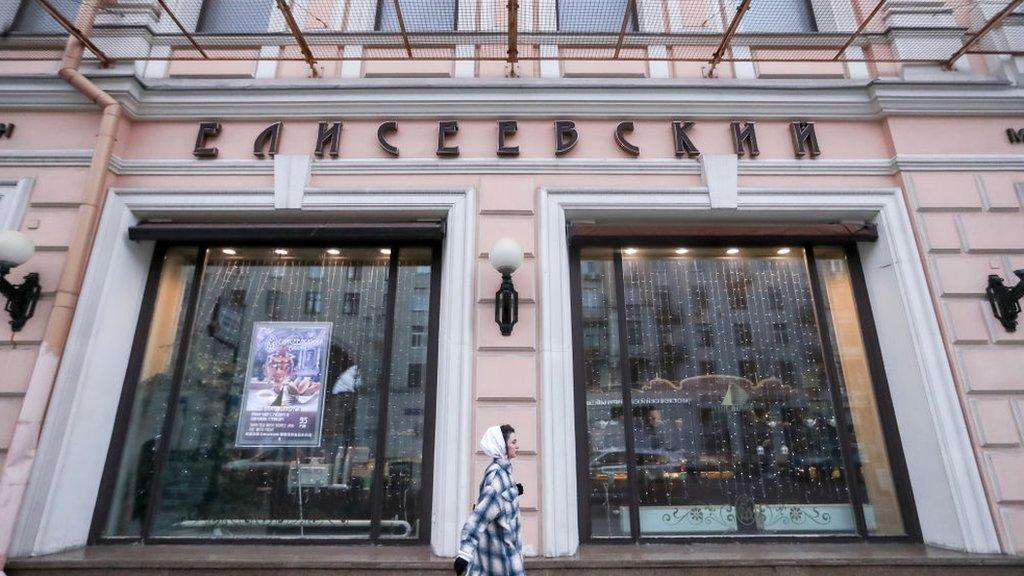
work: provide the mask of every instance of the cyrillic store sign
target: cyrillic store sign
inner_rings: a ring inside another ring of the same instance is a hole
[[[814,122],[795,121],[789,125],[795,157],[818,157],[821,153],[816,136]],[[314,151],[317,157],[338,157],[343,125],[339,122],[319,122]],[[735,151],[738,155],[756,158],[759,154],[755,123],[734,121],[729,124]],[[688,133],[695,123],[690,121],[671,121],[671,131],[676,157],[694,158],[702,154],[699,148]],[[435,154],[439,157],[459,157],[457,138],[459,125],[457,120],[446,120],[438,122]],[[581,139],[574,121],[563,120],[553,122],[554,154],[559,157],[571,151]],[[258,158],[272,157],[278,153],[283,123],[275,122],[256,135],[253,145],[253,155]],[[193,153],[196,158],[216,158],[219,150],[211,144],[223,129],[219,122],[202,122],[199,126]],[[512,143],[518,128],[516,120],[499,120],[495,154],[499,157],[517,157],[521,147]],[[393,157],[399,157],[398,121],[381,122],[377,130],[377,140],[379,147]],[[628,139],[634,128],[632,120],[617,123],[612,136],[620,149],[633,156],[639,156],[640,148]]]

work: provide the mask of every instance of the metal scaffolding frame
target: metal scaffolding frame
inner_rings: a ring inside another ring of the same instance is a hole
[[[350,0],[343,15],[334,14],[335,0],[269,0],[265,11],[226,2],[217,6],[221,32],[197,31],[203,3],[179,4],[159,0],[149,9],[100,0],[79,0],[97,13],[97,24],[87,32],[75,26],[75,14],[63,13],[53,0],[28,0],[38,3],[63,31],[80,40],[87,49],[86,59],[97,59],[102,66],[119,61],[176,60],[253,60],[304,61],[316,77],[322,62],[344,60],[503,60],[509,64],[544,59],[612,61],[688,61],[705,63],[706,74],[713,77],[721,62],[922,62],[949,66],[965,55],[1024,55],[1024,13],[1015,13],[1024,0],[944,0],[923,18],[918,10],[901,13],[914,24],[890,23],[901,8],[883,0],[853,0],[849,14],[811,15],[811,27],[793,28],[793,22],[807,17],[779,2],[766,19],[764,0],[663,0],[653,3],[632,0],[616,3],[598,0],[562,13],[558,1],[504,0],[499,6],[480,0]],[[0,35],[0,58],[16,60],[53,59],[68,36],[10,30]],[[279,12],[286,26],[274,29],[268,25],[271,11]],[[474,2],[469,18],[459,18],[459,3]],[[756,1],[761,7],[757,18],[743,20]],[[833,19],[824,32],[818,31],[816,18]],[[385,2],[389,10],[387,27],[383,24]],[[174,26],[158,26],[164,15]],[[708,16],[716,9],[721,17]],[[358,45],[359,50],[340,49]]]
[[[1024,0],[1012,0],[1005,8],[991,18],[976,32],[964,42],[963,46],[947,59],[944,65],[947,69],[952,69],[955,61],[963,55],[986,34],[1001,22],[1019,6]]]
[[[316,67],[316,61],[304,36],[300,28],[295,19],[289,4],[284,0],[276,0],[277,7],[283,15],[286,23],[297,43],[301,51],[306,62],[310,68],[312,75],[315,77],[320,76]],[[397,9],[397,0],[395,0],[396,4]]]
[[[78,39],[84,46],[94,53],[103,66],[108,66],[112,59],[109,57],[88,38],[82,30],[81,30],[57,9],[51,4],[49,0],[36,0],[41,7],[62,27],[71,35]]]

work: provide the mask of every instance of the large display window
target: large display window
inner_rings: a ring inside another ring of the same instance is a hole
[[[579,453],[581,534],[590,540],[686,537],[831,535],[869,537],[907,537],[916,531],[901,453],[881,369],[854,247],[801,245],[709,246],[660,243],[656,245],[593,245],[572,247]]]
[[[93,541],[273,539],[279,538],[426,541],[429,535],[431,464],[440,250],[438,243],[383,243],[353,245],[158,245],[94,522]]]

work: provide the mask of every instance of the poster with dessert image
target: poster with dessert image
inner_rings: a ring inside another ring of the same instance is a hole
[[[253,328],[235,443],[235,447],[316,447],[320,445],[324,400],[323,385],[325,381],[332,328],[332,323],[284,322],[256,322]]]

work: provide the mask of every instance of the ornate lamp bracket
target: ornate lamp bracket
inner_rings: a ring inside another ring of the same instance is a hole
[[[30,273],[25,276],[23,282],[18,285],[11,284],[6,278],[11,268],[5,266],[0,266],[0,292],[7,300],[4,309],[11,317],[10,324],[14,332],[21,330],[34,313],[41,290],[38,273]]]
[[[989,275],[986,295],[994,315],[1008,332],[1015,332],[1017,327],[1017,318],[1021,311],[1020,299],[1024,296],[1024,269],[1013,271],[1019,280],[1016,286],[1010,288],[1005,285],[1003,278],[997,275]]]

